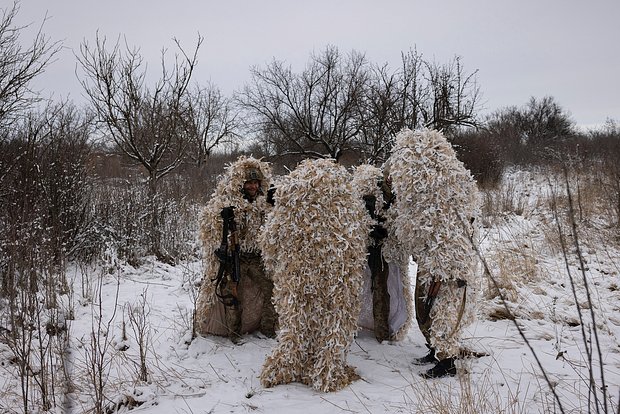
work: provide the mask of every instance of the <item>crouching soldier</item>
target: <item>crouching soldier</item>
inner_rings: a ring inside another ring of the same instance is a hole
[[[220,177],[216,189],[201,218],[200,233],[205,253],[204,262],[205,272],[196,307],[196,331],[201,334],[210,334],[228,336],[235,343],[239,342],[242,334],[257,330],[271,338],[275,337],[277,318],[272,301],[273,282],[266,274],[258,243],[258,235],[268,210],[272,207],[266,200],[265,194],[269,186],[271,171],[270,165],[255,158],[242,156],[227,168],[224,176]]]
[[[461,330],[473,321],[476,289],[479,277],[478,260],[475,247],[480,211],[480,196],[475,182],[470,173],[457,158],[450,144],[440,132],[429,130],[418,132],[403,130],[396,138],[395,144],[388,162],[393,187],[396,197],[393,209],[396,215],[394,225],[396,237],[402,242],[407,252],[413,256],[418,266],[415,297],[417,322],[427,342],[430,353],[414,362],[436,364],[421,375],[428,378],[456,374],[455,360],[461,353]]]

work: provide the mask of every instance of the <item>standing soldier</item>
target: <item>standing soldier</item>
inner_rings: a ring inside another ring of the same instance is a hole
[[[257,330],[271,338],[275,337],[277,318],[272,301],[273,281],[266,275],[257,239],[260,228],[264,222],[267,211],[271,206],[267,201],[265,195],[269,187],[271,176],[271,168],[267,163],[251,157],[241,156],[237,161],[227,167],[226,172],[219,180],[215,191],[202,216],[200,233],[205,252],[205,272],[196,307],[196,329],[198,333],[228,336],[234,343],[238,343],[242,334]]]
[[[440,132],[429,130],[418,132],[404,130],[398,134],[388,163],[393,187],[396,197],[393,208],[396,214],[394,223],[395,235],[417,262],[418,268],[415,297],[417,322],[430,350],[429,354],[417,360],[416,363],[435,363],[434,367],[421,374],[427,378],[456,375],[455,359],[460,355],[460,342],[462,328],[473,321],[475,301],[473,297],[477,287],[479,272],[477,268],[478,261],[475,248],[480,211],[480,196],[475,182],[470,173],[457,158],[453,148]]]
[[[268,387],[291,382],[301,382],[323,392],[340,390],[359,377],[346,361],[357,327],[364,266],[366,262],[366,238],[369,230],[364,221],[364,206],[351,186],[351,175],[333,160],[304,160],[288,175],[279,182],[275,195],[277,202],[268,218],[261,236],[261,244],[267,268],[273,272],[274,288],[274,301],[279,317],[278,343],[265,361],[260,377],[263,386]]]
[[[364,201],[371,230],[367,239],[368,261],[364,290],[364,296],[359,323],[360,327],[372,329],[378,341],[402,339],[407,333],[413,313],[411,306],[410,280],[408,273],[408,258],[402,247],[398,246],[392,230],[389,208],[394,198],[388,181],[384,179],[381,169],[364,163],[353,170],[353,187]]]

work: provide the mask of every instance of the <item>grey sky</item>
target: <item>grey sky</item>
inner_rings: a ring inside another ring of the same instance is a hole
[[[43,31],[54,40],[61,40],[66,48],[36,85],[47,94],[82,101],[80,88],[76,78],[74,53],[84,39],[93,42],[97,30],[112,42],[121,34],[125,36],[129,44],[140,48],[154,76],[158,74],[160,51],[164,47],[174,50],[172,38],[176,36],[189,50],[195,43],[198,32],[205,37],[194,80],[200,83],[210,80],[228,94],[249,80],[249,66],[266,64],[274,58],[287,61],[298,71],[302,68],[313,51],[320,51],[328,44],[337,46],[341,52],[361,51],[373,62],[398,66],[401,52],[415,47],[428,59],[442,63],[461,55],[466,72],[480,69],[477,78],[482,91],[485,113],[505,106],[525,104],[530,97],[552,96],[571,113],[574,121],[582,125],[601,124],[608,117],[620,120],[620,0],[614,0],[350,0],[205,0],[201,1],[125,0],[22,0],[18,23],[39,23],[48,15]],[[0,0],[5,8],[11,0]]]

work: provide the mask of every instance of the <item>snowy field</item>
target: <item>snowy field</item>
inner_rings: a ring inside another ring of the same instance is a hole
[[[69,333],[63,367],[72,383],[56,385],[70,390],[65,402],[58,403],[57,412],[74,413],[92,412],[97,400],[104,402],[107,412],[180,413],[496,413],[597,412],[594,400],[598,397],[600,412],[606,412],[601,387],[604,376],[607,413],[617,413],[620,391],[620,253],[617,230],[592,214],[579,222],[579,251],[575,247],[573,233],[561,207],[561,230],[557,226],[548,202],[554,190],[560,193],[562,186],[524,171],[509,175],[501,190],[487,195],[489,203],[495,206],[494,215],[486,217],[482,235],[481,253],[496,282],[483,278],[478,321],[467,329],[464,346],[471,356],[459,361],[459,376],[425,381],[418,375],[430,367],[412,365],[412,359],[425,355],[424,339],[415,325],[403,341],[378,344],[371,332],[359,331],[347,359],[362,378],[339,392],[324,394],[297,383],[264,389],[258,379],[264,359],[271,352],[276,340],[247,334],[242,345],[236,346],[224,337],[191,337],[192,312],[201,272],[200,260],[169,267],[148,257],[140,267],[112,263],[104,267],[71,269],[72,289],[59,308],[71,310],[74,316],[65,322]],[[20,383],[10,347],[0,342],[0,413],[22,412]],[[598,392],[589,393],[589,369]],[[411,281],[415,281],[415,265],[411,264]],[[527,338],[529,345],[522,339],[517,326]],[[558,398],[554,397],[549,385],[553,386]],[[508,312],[499,295],[507,301]]]

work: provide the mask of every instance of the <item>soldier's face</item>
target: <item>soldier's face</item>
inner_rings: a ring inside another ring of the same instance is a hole
[[[258,180],[249,180],[245,182],[243,186],[243,190],[246,195],[252,199],[256,198],[258,194],[260,186],[260,181]]]

